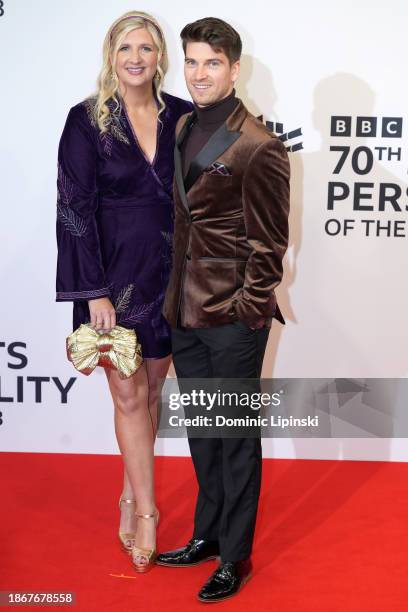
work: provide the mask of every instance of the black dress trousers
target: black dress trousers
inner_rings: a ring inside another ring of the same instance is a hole
[[[248,438],[189,438],[190,450],[199,486],[199,491],[196,505],[193,537],[218,541],[220,546],[221,560],[235,562],[247,559],[251,553],[261,481],[262,454],[260,437]],[[172,328],[173,361],[178,378],[244,378],[259,379],[269,332],[267,328],[253,330],[241,321],[209,328]]]

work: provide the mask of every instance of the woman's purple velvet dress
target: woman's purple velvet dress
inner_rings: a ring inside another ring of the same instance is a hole
[[[93,115],[94,99],[90,99],[75,106],[70,110],[59,146],[57,222],[58,259],[57,268],[57,301],[73,301],[73,328],[90,320],[87,300],[107,296],[115,307],[117,324],[136,330],[144,358],[161,358],[171,353],[170,329],[161,312],[170,273],[172,256],[173,214],[172,186],[174,169],[173,160],[176,122],[181,115],[192,110],[190,103],[168,94],[162,94],[167,108],[160,115],[157,147],[154,160],[151,164],[140,147],[124,108],[113,118],[108,132],[101,135]]]

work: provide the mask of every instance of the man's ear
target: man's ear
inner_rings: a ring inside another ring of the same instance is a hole
[[[231,77],[233,82],[235,83],[235,82],[238,78],[240,70],[240,60],[238,60],[232,64],[231,69]]]

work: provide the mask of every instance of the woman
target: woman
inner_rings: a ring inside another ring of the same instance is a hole
[[[135,329],[145,362],[130,379],[121,380],[116,370],[105,370],[115,410],[115,431],[124,462],[124,481],[120,504],[121,513],[119,534],[123,547],[131,553],[137,571],[144,572],[154,564],[157,520],[153,482],[154,442],[157,425],[157,382],[166,376],[170,360],[170,331],[161,311],[170,270],[173,222],[172,181],[175,125],[180,116],[193,108],[190,103],[162,92],[163,80],[167,67],[166,45],[161,28],[151,16],[141,12],[130,12],[115,21],[105,36],[103,66],[99,79],[97,94],[70,109],[59,147],[57,238],[58,242],[57,301],[74,301],[73,329],[88,321],[97,330],[110,331],[116,324]]]

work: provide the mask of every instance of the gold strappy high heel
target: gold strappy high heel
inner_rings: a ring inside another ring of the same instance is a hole
[[[132,553],[132,549],[134,545],[136,534],[135,532],[122,532],[120,530],[118,536],[123,550],[130,555]],[[128,504],[133,503],[137,503],[132,499],[124,499],[120,498],[119,503],[119,508],[121,508],[121,504],[124,503]]]
[[[135,570],[140,573],[144,573],[150,570],[153,566],[157,557],[156,548],[152,549],[147,549],[133,546],[132,553],[132,560]],[[135,513],[138,519],[141,518],[147,519],[154,518],[156,522],[156,528],[159,520],[159,512],[156,508],[155,514],[143,514]],[[137,557],[146,559],[148,561],[143,563],[135,560]]]

